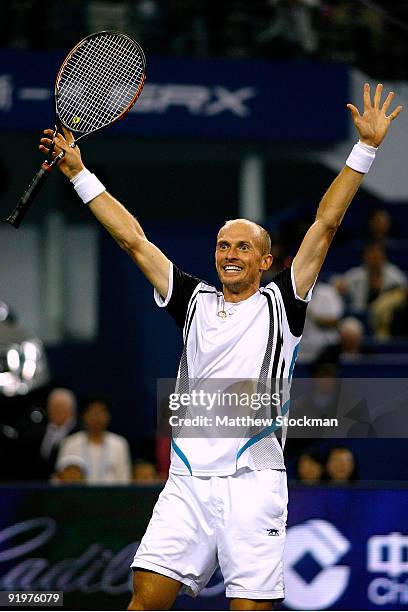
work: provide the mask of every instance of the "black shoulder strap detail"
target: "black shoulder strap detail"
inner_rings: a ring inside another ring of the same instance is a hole
[[[188,306],[192,296],[198,284],[202,282],[199,278],[190,275],[177,268],[173,263],[173,287],[172,294],[166,309],[173,318],[180,329],[183,329],[185,324]]]
[[[261,385],[267,381],[269,368],[271,360],[273,343],[274,329],[274,320],[272,300],[270,295],[266,292],[260,293],[267,299],[269,314],[269,329],[267,345],[259,376],[259,382]]]
[[[302,336],[307,307],[307,303],[296,298],[292,284],[290,268],[286,268],[276,275],[272,280],[271,285],[275,284],[280,290],[285,308],[286,315],[291,333],[296,337]]]
[[[275,300],[275,304],[278,311],[277,314],[277,334],[276,345],[274,355],[273,365],[271,375],[272,379],[278,378],[278,366],[283,346],[283,341],[282,318],[281,306],[278,300]]]

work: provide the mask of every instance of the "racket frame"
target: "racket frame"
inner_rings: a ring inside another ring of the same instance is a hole
[[[60,127],[64,127],[74,134],[74,141],[68,146],[75,147],[77,142],[85,137],[113,124],[122,119],[133,106],[141,94],[146,78],[146,60],[144,52],[140,44],[129,36],[120,32],[108,30],[104,30],[87,35],[82,39],[69,51],[61,65],[56,78],[54,88],[55,126],[53,138],[55,137]],[[58,85],[66,65],[76,50],[91,39],[106,34],[115,35],[128,39],[136,48],[142,60],[143,67],[143,71],[138,88],[132,99],[124,110],[114,119],[107,124],[81,134],[81,130],[76,130],[71,126],[67,126],[62,120],[58,111]],[[63,151],[53,159],[52,157],[54,146],[53,140],[48,155],[52,159],[46,159],[41,165],[40,169],[36,174],[29,185],[13,211],[4,221],[17,229],[31,205],[32,202],[46,181],[56,163],[62,159],[64,155]],[[80,134],[76,139],[75,136],[76,132]]]
[[[144,52],[140,44],[129,36],[120,32],[108,30],[103,30],[86,36],[77,43],[66,56],[59,70],[55,81],[54,92],[55,114],[62,127],[63,126],[74,134],[79,133],[81,134],[81,130],[77,130],[65,124],[61,119],[58,112],[58,87],[61,76],[66,65],[76,50],[91,39],[104,34],[115,35],[128,39],[137,48],[143,63],[143,72],[139,86],[134,96],[126,108],[113,120],[107,124],[82,134],[77,138],[75,139],[75,143],[87,136],[113,124],[122,119],[133,106],[139,97],[143,88],[146,78],[146,60]]]

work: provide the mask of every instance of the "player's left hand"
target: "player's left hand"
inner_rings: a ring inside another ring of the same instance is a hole
[[[399,115],[403,108],[401,105],[397,106],[389,115],[385,115],[396,93],[390,92],[387,96],[381,108],[380,106],[383,84],[377,84],[372,105],[371,101],[370,88],[369,83],[365,83],[363,96],[364,106],[364,110],[361,116],[359,110],[352,104],[346,104],[351,112],[354,123],[359,133],[360,141],[371,146],[378,147],[384,139],[388,131],[391,122]]]

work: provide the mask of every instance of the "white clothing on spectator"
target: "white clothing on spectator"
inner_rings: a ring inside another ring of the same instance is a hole
[[[58,457],[57,464],[67,455],[75,455],[80,457],[85,461],[87,468],[87,473],[86,482],[93,484],[118,484],[131,482],[131,460],[129,446],[127,440],[122,436],[109,432],[105,432],[103,442],[99,444],[91,442],[86,432],[81,431],[67,437],[63,442]]]
[[[362,312],[368,307],[369,283],[369,270],[365,265],[352,268],[346,272],[341,277],[345,284],[347,293],[350,297],[352,310],[356,312]],[[407,278],[404,272],[394,264],[386,262],[383,267],[382,278],[382,292],[407,284]]]
[[[339,335],[337,327],[325,327],[319,324],[318,319],[334,319],[339,320],[343,315],[344,310],[343,301],[338,291],[332,286],[326,283],[321,282],[317,282],[314,290],[312,299],[307,310],[305,324],[299,357],[299,361],[303,363],[309,363],[318,357],[319,353],[328,345],[336,344],[339,340]]]

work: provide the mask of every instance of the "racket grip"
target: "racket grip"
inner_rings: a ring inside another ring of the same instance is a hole
[[[17,229],[20,225],[24,217],[38,193],[46,181],[52,169],[52,165],[50,165],[46,162],[44,162],[41,167],[20,199],[16,207],[5,221]]]

